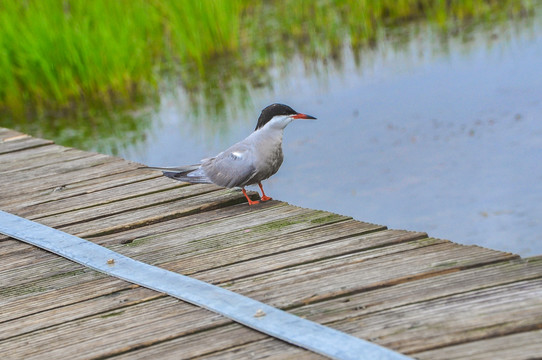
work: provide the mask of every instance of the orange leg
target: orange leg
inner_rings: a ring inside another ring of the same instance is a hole
[[[251,205],[257,204],[260,202],[258,201],[252,201],[247,194],[243,186],[242,191],[244,195],[248,201],[248,204]]]
[[[262,184],[261,183],[260,181],[258,184],[261,190],[262,194],[261,200],[264,201],[272,200],[272,198],[265,195]]]

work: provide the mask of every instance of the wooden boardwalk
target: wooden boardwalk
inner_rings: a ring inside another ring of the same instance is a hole
[[[513,254],[431,238],[424,233],[393,230],[327,212],[296,207],[282,202],[272,201],[249,207],[241,192],[205,185],[186,185],[161,176],[159,172],[137,170],[138,164],[117,158],[59,146],[0,127],[0,209],[76,235],[133,258],[218,285],[298,315],[420,359],[542,359],[542,256],[523,259]],[[246,328],[223,317],[171,297],[102,274],[42,250],[0,235],[0,353],[1,359],[81,359],[98,358],[129,359],[241,359],[274,358],[316,359],[320,356]]]

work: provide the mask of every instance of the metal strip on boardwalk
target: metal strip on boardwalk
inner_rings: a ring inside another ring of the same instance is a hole
[[[132,259],[96,244],[80,238],[0,210],[0,232],[9,236],[57,254],[68,259],[109,275],[161,292],[215,312],[261,332],[287,342],[335,359],[411,359],[406,356],[372,343],[288,313],[252,299],[219,287],[173,272]]]

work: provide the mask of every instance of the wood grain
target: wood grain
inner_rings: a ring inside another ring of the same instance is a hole
[[[112,157],[67,148],[8,129],[0,128],[0,208],[87,239],[133,258],[218,285],[317,322],[421,359],[532,359],[542,354],[542,256],[523,259],[513,254],[431,238],[427,234],[392,229],[319,210],[305,209],[274,200],[249,207],[242,193],[209,185],[188,185],[161,176],[160,172],[137,169],[139,164]],[[200,358],[207,359],[273,358],[319,359],[315,354],[254,331],[215,314],[161,294],[94,271],[21,242],[0,235],[0,347],[3,359],[73,358],[166,359]]]

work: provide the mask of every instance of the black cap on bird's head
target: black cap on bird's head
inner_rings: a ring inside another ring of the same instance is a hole
[[[289,106],[283,104],[275,103],[270,105],[263,109],[258,120],[255,130],[257,130],[261,128],[270,121],[273,117],[281,115],[292,115],[292,118],[297,119],[316,119],[315,117],[297,112]]]

